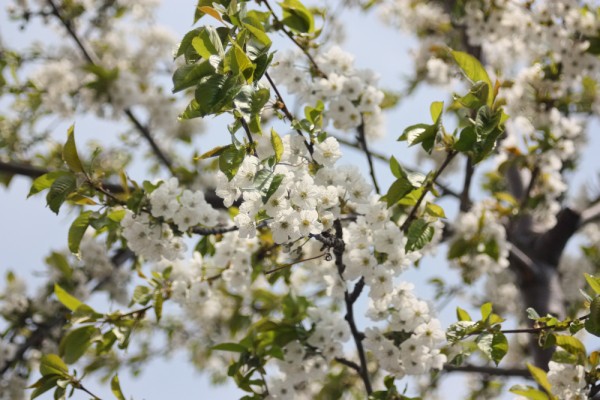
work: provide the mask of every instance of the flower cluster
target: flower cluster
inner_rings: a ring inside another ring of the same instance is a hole
[[[334,45],[328,51],[321,53],[316,57],[316,61],[324,76],[313,76],[308,72],[309,68],[296,65],[298,61],[297,55],[291,52],[285,53],[277,57],[273,71],[273,76],[280,82],[285,85],[290,93],[298,95],[303,103],[313,105],[320,101],[325,104],[325,117],[333,122],[335,128],[345,131],[349,131],[357,128],[362,125],[365,130],[365,134],[370,137],[381,137],[383,133],[383,117],[380,106],[384,98],[384,93],[375,86],[379,78],[370,70],[356,70],[353,65],[353,56]]]
[[[152,217],[144,213],[137,215],[127,209],[125,216],[121,219],[122,235],[127,241],[127,245],[133,252],[149,261],[159,261],[164,257],[165,259],[172,260],[179,258],[186,249],[186,245],[180,237],[175,236],[168,224],[155,221]]]
[[[459,214],[456,221],[453,225],[454,229],[454,235],[450,245],[449,256],[455,265],[459,267],[464,278],[468,281],[473,281],[483,275],[500,272],[508,267],[509,244],[506,239],[506,231],[494,212],[489,209],[489,204],[479,203],[474,205],[470,211]]]
[[[552,387],[552,393],[560,400],[581,400],[588,399],[588,390],[585,389],[587,385],[585,377],[584,365],[575,365],[559,363],[552,361],[548,363],[549,371],[547,375],[548,381]]]
[[[426,373],[433,369],[441,369],[446,360],[446,356],[440,353],[445,337],[445,332],[441,327],[439,320],[432,318],[429,306],[426,302],[417,298],[413,293],[414,285],[404,282],[393,286],[395,288],[376,301],[371,301],[367,316],[374,321],[387,321],[389,325],[389,334],[385,334],[378,328],[370,328],[365,331],[366,338],[365,347],[371,351],[379,361],[381,367],[398,378],[402,378],[405,375],[418,375]],[[396,334],[408,334],[408,338],[402,341],[399,347],[394,341]]]
[[[223,172],[218,174],[216,193],[224,199],[225,205],[230,205],[241,196],[242,201],[234,221],[239,228],[240,237],[253,238],[256,234],[256,218],[262,210],[267,217],[274,241],[279,244],[291,243],[302,237],[318,234],[331,227],[334,218],[339,215],[339,199],[355,200],[363,198],[371,191],[371,187],[359,176],[341,168],[322,167],[314,177],[308,171],[310,155],[302,137],[297,135],[287,135],[282,138],[283,152],[280,162],[273,167],[269,167],[267,161],[273,151],[259,142],[257,155],[260,157],[246,156],[233,179],[229,181]],[[332,166],[341,155],[337,141],[331,137],[315,145],[313,159],[323,164]],[[264,190],[274,183],[275,179],[280,180],[277,188],[267,197]],[[352,181],[353,185],[347,186],[347,179]]]

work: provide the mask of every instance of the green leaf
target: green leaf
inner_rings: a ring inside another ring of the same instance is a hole
[[[54,181],[58,178],[65,175],[71,175],[70,172],[64,171],[52,171],[40,176],[34,180],[30,189],[29,193],[27,197],[29,197],[49,188],[50,188]]]
[[[184,65],[178,68],[174,73],[172,78],[173,84],[173,94],[196,85],[204,78],[215,73],[214,67],[210,64],[208,60],[204,60],[199,63],[188,65]]]
[[[152,293],[149,287],[138,285],[134,290],[133,296],[132,297],[131,304],[135,304],[135,303],[143,305],[145,305],[150,301],[152,297]]]
[[[432,102],[430,106],[430,112],[433,123],[437,123],[443,111],[444,103],[441,101],[435,101],[437,102]]]
[[[58,214],[59,210],[61,206],[70,194],[76,190],[76,177],[72,174],[68,174],[66,175],[62,175],[56,178],[52,184],[48,193],[46,197],[47,204],[54,213]]]
[[[596,276],[585,273],[585,278],[587,282],[596,294],[600,294],[600,277],[596,277]]]
[[[547,375],[545,371],[527,362],[527,367],[535,381],[549,394],[551,394],[551,386],[547,378]]]
[[[76,255],[79,251],[79,246],[84,234],[88,227],[90,223],[90,218],[92,214],[92,210],[83,212],[74,220],[69,229],[68,236],[68,242],[69,250]]]
[[[299,0],[285,0],[279,4],[283,11],[283,16],[282,23],[288,27],[300,33],[308,33],[314,31],[314,19],[312,14]]]
[[[126,400],[126,399],[121,389],[119,379],[117,374],[115,374],[111,380],[111,390],[117,400]]]
[[[281,174],[278,174],[274,175],[268,188],[263,196],[262,201],[263,199],[263,203],[267,203],[268,201],[271,197],[277,190],[285,177],[285,175]]]
[[[280,162],[282,155],[283,155],[284,149],[283,143],[281,138],[274,129],[271,129],[271,143],[273,147],[275,154],[275,159],[277,163]]]
[[[581,341],[576,338],[572,336],[560,335],[556,335],[556,345],[561,347],[568,352],[575,355],[585,357],[587,353],[584,345]]]
[[[78,155],[74,137],[74,125],[71,125],[67,133],[68,136],[67,141],[63,147],[62,155],[63,159],[71,171],[81,173],[85,172],[83,166]]]
[[[443,208],[440,206],[436,204],[427,202],[426,205],[425,212],[430,215],[435,217],[442,218],[446,218],[446,216]]]
[[[221,58],[224,56],[224,49],[220,38],[215,28],[211,26],[204,26],[198,33],[198,35],[192,39],[191,43],[193,47],[199,55],[207,60],[213,55],[215,55]]]
[[[245,157],[246,153],[245,148],[241,147],[239,149],[232,145],[233,146],[229,147],[222,152],[219,157],[219,168],[228,178],[231,181],[236,174]]]
[[[600,336],[600,296],[596,296],[590,304],[590,313],[589,317],[585,322],[585,329],[590,333],[596,336]]]
[[[401,177],[396,180],[390,187],[386,195],[386,199],[388,207],[390,207],[395,204],[401,199],[411,192],[415,188],[409,181],[406,177]]]
[[[482,305],[480,309],[481,313],[482,319],[484,322],[492,313],[492,303],[488,302]]]
[[[488,87],[488,104],[491,105],[493,100],[493,86],[488,74],[479,61],[474,57],[468,53],[456,51],[451,51],[452,56],[458,65],[470,81],[474,83],[481,81],[485,82]]]
[[[34,390],[31,394],[30,399],[32,400],[38,397],[44,393],[48,391],[57,386],[57,382],[61,377],[57,375],[53,374],[52,375],[44,376],[34,383],[28,388],[34,388]]]
[[[507,353],[509,348],[508,342],[506,336],[501,332],[496,332],[493,334],[492,347],[491,358],[497,366],[499,363]]]
[[[197,86],[195,93],[195,102],[190,103],[187,110],[179,117],[183,119],[188,119],[198,117],[203,117],[209,114],[218,114],[233,108],[233,100],[242,86],[238,84],[238,77],[230,75],[212,75],[202,80]]]
[[[228,72],[231,71],[234,76],[243,76],[247,82],[252,82],[252,79],[255,66],[240,46],[233,42],[233,45],[225,55],[224,60],[224,72]]]
[[[58,355],[54,354],[46,354],[41,357],[39,370],[43,377],[44,376],[53,375],[68,376],[68,367],[64,362]]]
[[[157,323],[160,322],[162,316],[162,312],[163,308],[164,298],[161,290],[156,290],[154,293],[154,309]]]
[[[390,161],[390,169],[393,175],[397,178],[406,177],[406,174],[401,166],[394,156],[391,156]]]
[[[422,219],[418,219],[413,222],[410,226],[407,233],[407,242],[405,248],[406,252],[412,251],[419,250],[429,243],[433,237],[435,231],[431,224]]]
[[[456,311],[457,315],[457,319],[460,321],[472,321],[472,319],[468,312],[463,309],[459,307],[458,306]]]
[[[232,352],[237,352],[242,353],[247,351],[246,347],[240,344],[236,343],[222,343],[217,345],[210,348],[212,350],[216,350]]]
[[[510,392],[524,397],[531,400],[550,400],[547,394],[529,386],[516,385],[510,388]]]
[[[218,156],[224,151],[228,148],[232,146],[233,145],[227,145],[225,146],[218,146],[210,150],[198,157],[196,159],[200,160],[206,159]]]
[[[407,141],[410,147],[414,145],[422,142],[422,147],[429,153],[431,153],[436,141],[438,131],[435,125],[420,124],[416,124],[408,127],[404,130],[402,134],[398,140],[402,140]]]
[[[76,311],[79,306],[83,305],[83,303],[68,293],[57,284],[55,282],[54,288],[54,292],[58,299],[60,303],[61,303],[67,308],[72,311]]]
[[[461,131],[460,135],[459,140],[454,143],[453,148],[458,151],[465,153],[475,151],[475,145],[477,142],[477,135],[474,127],[470,125],[466,127]]]
[[[243,25],[260,43],[266,47],[270,46],[272,42],[271,40],[264,30],[264,28],[262,29],[258,26],[252,25],[248,23],[243,23]],[[259,23],[255,25],[260,25],[260,23]]]
[[[73,330],[67,333],[62,339],[59,347],[59,351],[64,360],[68,364],[72,364],[82,357],[89,348],[92,342],[92,339],[98,334],[98,330],[96,327],[87,325]]]

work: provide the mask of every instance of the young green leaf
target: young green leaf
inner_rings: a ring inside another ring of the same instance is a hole
[[[487,72],[476,58],[467,53],[458,51],[451,51],[452,56],[458,65],[470,81],[474,83],[481,81],[485,82],[488,88],[488,105],[491,105],[493,98],[493,86]]]
[[[584,275],[587,282],[593,290],[597,295],[600,294],[600,277],[596,277],[596,276],[585,273]]]
[[[300,33],[309,33],[314,31],[314,18],[311,12],[298,0],[284,0],[279,4],[283,11],[283,17],[282,21],[284,25]]]
[[[584,325],[586,330],[590,333],[596,336],[600,336],[600,296],[596,296],[590,304],[590,312],[589,316],[586,320]]]
[[[126,399],[122,391],[120,386],[120,382],[117,374],[115,374],[111,380],[111,390],[117,400],[126,400]]]
[[[55,282],[54,288],[54,292],[59,302],[63,304],[67,308],[72,311],[76,311],[78,307],[82,305],[83,303],[68,293],[57,284]]]
[[[68,236],[68,246],[70,251],[76,255],[79,251],[79,247],[84,234],[88,227],[90,223],[90,218],[92,214],[92,210],[83,212],[74,220],[69,229]]]
[[[52,184],[48,193],[46,197],[47,204],[54,213],[58,214],[60,208],[69,195],[76,190],[76,177],[72,174],[68,174],[66,175],[62,175],[56,178]]]
[[[39,370],[42,376],[55,375],[64,376],[68,376],[68,367],[64,362],[58,355],[54,354],[46,354],[41,357]]]
[[[535,381],[549,394],[551,394],[551,386],[548,380],[547,375],[545,371],[527,362],[527,367]]]
[[[67,134],[68,136],[67,141],[63,147],[62,157],[65,162],[71,171],[78,173],[83,173],[84,169],[81,161],[78,155],[74,137],[74,125],[71,125],[68,130]]]
[[[84,355],[91,345],[93,338],[98,334],[98,330],[96,327],[88,325],[73,330],[67,333],[61,340],[59,348],[59,353],[67,364],[73,364]]]
[[[271,129],[271,143],[273,147],[275,154],[275,159],[277,163],[280,161],[283,154],[284,149],[282,140],[281,138],[274,129]]]
[[[422,219],[418,219],[411,224],[408,230],[407,235],[407,242],[404,249],[408,252],[422,249],[426,245],[430,242],[433,237],[435,230],[431,225],[431,224]]]

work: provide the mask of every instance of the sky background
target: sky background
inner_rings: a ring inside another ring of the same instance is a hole
[[[44,195],[26,199],[31,180],[16,176],[8,189],[0,186],[0,276],[11,270],[23,277],[27,277],[31,292],[41,280],[45,270],[43,259],[54,249],[65,248],[68,228],[75,216],[63,209],[58,217],[46,208]],[[355,11],[345,11],[342,17],[346,27],[346,40],[341,47],[355,55],[357,68],[372,68],[381,75],[381,87],[398,90],[404,87],[404,78],[410,74],[412,63],[408,50],[417,44],[414,39],[383,25],[374,13],[363,14]],[[187,362],[186,353],[178,352],[169,359],[151,362],[137,378],[121,372],[121,385],[126,395],[136,399],[157,400],[168,398],[187,399],[211,398],[228,399],[239,398],[241,393],[234,385],[211,387],[206,376],[199,375]],[[432,101],[449,100],[449,92],[424,86],[387,116],[387,137],[371,145],[375,150],[395,157],[410,166],[416,165],[412,151],[407,151],[405,143],[395,141],[405,127],[416,123],[429,121],[429,105]],[[24,48],[34,40],[44,40],[47,45],[57,45],[60,39],[35,21],[22,32],[16,24],[9,21],[5,11],[8,0],[0,0],[0,39],[14,48]],[[443,248],[438,256],[428,258],[418,270],[413,269],[402,275],[402,280],[416,282],[418,296],[431,298],[432,290],[425,284],[431,276],[443,276],[451,282],[457,282],[457,273],[447,269]],[[171,0],[162,4],[157,15],[157,22],[168,27],[178,38],[190,30],[195,0]],[[595,180],[599,170],[597,156],[600,146],[600,135],[595,133],[583,153],[580,170],[568,179],[571,185],[570,194],[575,195],[581,186]],[[76,130],[82,139],[114,136],[120,125],[116,123],[106,123],[87,117],[76,117],[74,121],[66,121],[55,128],[55,137],[62,142],[67,126],[76,121]],[[222,143],[224,123],[208,120],[205,135],[199,140],[203,151]],[[463,378],[454,375],[443,381],[443,397],[450,399],[464,398]],[[367,172],[364,156],[355,151],[345,149],[341,164],[357,164]],[[384,192],[393,180],[386,165],[376,160],[377,176]],[[86,386],[104,399],[112,398],[108,385],[86,380]],[[459,303],[453,302],[446,306],[440,316],[445,326],[455,321],[454,308]],[[139,160],[129,172],[134,178],[143,177],[144,162]],[[457,205],[445,199],[442,203],[449,217],[455,215]],[[462,178],[457,175],[444,179],[459,190]],[[288,46],[285,40],[275,40],[276,49]],[[592,122],[590,132],[598,132],[598,123]],[[364,327],[369,322],[362,318],[357,322]],[[76,392],[74,399],[88,398]],[[474,190],[474,197],[481,197],[481,191]],[[365,304],[361,304],[357,314],[361,315]],[[432,166],[428,164],[420,167],[424,170]]]

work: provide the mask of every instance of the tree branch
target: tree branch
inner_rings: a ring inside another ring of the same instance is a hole
[[[498,368],[485,366],[469,365],[458,366],[444,365],[444,372],[449,372],[476,373],[490,375],[508,377],[521,377],[531,379],[533,379],[528,369],[513,368]]]
[[[361,123],[357,129],[357,140],[360,144],[366,156],[369,168],[370,175],[376,192],[379,196],[380,190],[375,174],[373,163],[372,156],[368,148],[365,133],[364,118]]]
[[[460,205],[459,207],[461,212],[465,212],[469,211],[472,205],[472,202],[470,198],[470,190],[472,178],[474,171],[474,166],[471,157],[467,156],[466,161],[464,182],[462,191],[460,197]]]

